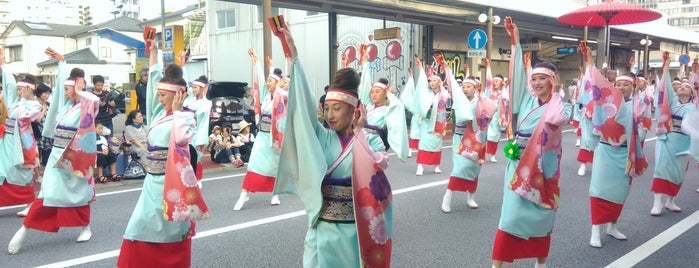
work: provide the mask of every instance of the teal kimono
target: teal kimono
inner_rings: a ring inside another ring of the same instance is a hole
[[[411,74],[402,92],[400,97],[400,101],[404,104],[406,109],[412,114],[410,122],[410,129],[409,138],[413,140],[419,140],[420,136],[419,125],[419,117],[415,108],[415,83],[414,79]]]
[[[248,172],[252,172],[269,177],[275,177],[277,173],[277,169],[279,160],[279,150],[273,149],[272,146],[272,138],[270,133],[272,121],[272,94],[266,89],[259,89],[261,108],[261,112],[258,128],[259,129],[253,146],[247,168]],[[261,63],[259,61],[256,65],[258,76],[258,82],[260,86],[265,85],[265,78]]]
[[[696,157],[690,150],[691,140],[689,136],[682,131],[682,122],[683,118],[696,110],[696,106],[691,100],[686,103],[681,103],[674,92],[671,88],[669,74],[664,74],[664,80],[666,88],[666,99],[670,101],[670,109],[672,116],[673,131],[666,133],[658,134],[655,152],[655,168],[653,178],[664,180],[675,185],[677,191],[684,180],[688,165],[691,156]],[[659,115],[661,110],[659,106],[656,111]]]
[[[453,108],[455,119],[455,130],[453,135],[452,148],[452,154],[453,168],[450,176],[471,181],[475,181],[478,177],[481,169],[481,165],[475,161],[459,154],[457,148],[460,147],[464,132],[467,128],[471,128],[471,131],[476,132],[480,129],[474,120],[476,116],[474,114],[479,98],[476,92],[471,100],[467,98],[462,89],[457,86],[456,88],[451,88],[454,103]],[[449,75],[450,85],[458,85],[453,75]],[[485,146],[484,142],[481,146]]]
[[[555,219],[556,210],[544,208],[524,198],[510,188],[509,186],[520,160],[509,159],[505,172],[503,198],[499,229],[514,236],[524,239],[532,237],[545,237],[551,233]],[[539,103],[538,97],[532,94],[527,88],[528,77],[523,66],[521,45],[515,45],[512,50],[511,64],[514,64],[511,90],[512,106],[513,113],[519,113],[517,128],[515,135],[521,150],[535,130],[547,107],[548,103]],[[570,115],[571,111],[571,106],[567,103],[563,105],[565,114]]]
[[[444,87],[436,93],[428,87],[428,80],[424,70],[422,70],[419,77],[416,85],[415,104],[413,117],[418,116],[420,123],[419,122],[420,135],[419,150],[430,152],[441,152],[442,148],[442,135],[435,133],[434,129],[437,122],[437,117],[446,118],[447,114],[439,112],[440,107],[447,104],[443,100],[442,102],[440,95],[449,94]]]
[[[372,86],[373,76],[369,64],[365,64],[363,68],[361,80],[358,92],[361,103],[365,104],[367,109],[367,126],[365,126],[365,130],[370,143],[374,144],[381,140],[384,134],[391,149],[395,151],[399,159],[405,161],[409,152],[408,144],[407,129],[405,117],[405,108],[402,102],[392,92],[387,92],[388,105],[377,106],[371,101],[370,93]]]
[[[51,207],[79,207],[87,205],[91,202],[94,196],[94,184],[89,180],[68,173],[55,167],[57,162],[63,153],[70,140],[75,136],[80,121],[81,103],[69,101],[65,95],[64,83],[66,79],[65,74],[65,61],[59,61],[56,86],[51,97],[50,106],[46,117],[45,126],[42,135],[49,138],[54,138],[54,143],[46,165],[46,169],[44,173],[42,185],[38,198],[43,199],[44,206]]]
[[[308,217],[308,230],[306,234],[303,267],[360,267],[360,250],[356,219],[353,206],[355,201],[352,191],[352,143],[357,142],[352,135],[342,138],[335,131],[327,129],[316,119],[316,104],[298,57],[293,63],[288,103],[288,111],[281,156],[274,193],[289,193],[297,195],[302,202]],[[379,152],[383,146],[381,140],[374,139],[369,146],[374,150]],[[385,220],[390,227],[391,220],[390,216]]]
[[[174,134],[176,144],[189,144],[195,132],[195,120],[193,112],[179,111],[169,114],[158,101],[158,84],[163,76],[163,71],[161,65],[157,64],[151,67],[147,89],[146,117],[149,124],[147,137],[148,145],[147,160],[144,165],[147,172],[143,185],[143,189],[125,230],[124,239],[156,243],[164,243],[179,242],[190,238],[194,234],[193,225],[188,221],[167,221],[164,217],[163,205],[165,172],[165,165],[167,161],[168,146],[173,126],[179,130]]]

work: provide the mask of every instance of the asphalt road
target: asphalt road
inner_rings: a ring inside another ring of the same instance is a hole
[[[694,161],[676,201],[684,212],[674,214],[664,209],[662,217],[651,217],[649,213],[652,203],[650,190],[655,142],[652,136],[646,143],[646,150],[651,167],[643,176],[635,179],[618,227],[630,239],[621,242],[603,234],[603,249],[592,248],[588,245],[590,229],[589,202],[588,191],[590,176],[577,176],[578,164],[575,160],[577,153],[573,133],[567,131],[561,167],[561,205],[557,214],[548,266],[553,267],[604,267],[616,262],[614,267],[629,267],[638,261],[635,267],[697,267],[699,242],[699,192],[699,173]],[[467,209],[465,193],[455,193],[450,214],[441,213],[440,206],[451,167],[451,148],[445,148],[443,155],[442,175],[433,174],[431,166],[426,168],[424,177],[415,177],[414,157],[404,164],[392,157],[388,173],[394,192],[394,246],[392,260],[393,267],[490,267],[491,250],[500,213],[505,158],[500,152],[498,164],[488,163],[483,167],[477,195],[478,209]],[[269,206],[270,193],[255,194],[242,211],[233,211],[233,206],[239,194],[244,169],[205,176],[203,191],[213,217],[197,223],[197,236],[193,239],[192,267],[301,267],[306,218],[297,197],[284,195],[280,206]],[[80,228],[65,228],[56,233],[30,231],[19,255],[0,254],[0,267],[114,267],[125,227],[140,193],[140,181],[129,184],[98,189],[97,202],[93,205],[91,224],[93,236],[89,242],[75,243]],[[0,208],[0,244],[4,250],[14,232],[20,227],[22,220],[14,215],[21,207]],[[533,267],[534,259],[516,261],[511,267]]]

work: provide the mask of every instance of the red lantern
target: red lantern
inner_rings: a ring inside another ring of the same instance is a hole
[[[355,60],[356,58],[357,53],[355,47],[353,46],[349,46],[343,51],[345,57],[348,62],[351,62]]]
[[[397,41],[391,41],[386,47],[386,57],[390,60],[397,60],[401,54],[402,53],[402,49],[401,44]]]
[[[378,54],[378,49],[375,44],[369,44],[368,46],[367,44],[366,52],[368,56],[368,61],[371,62],[372,62],[377,58]]]

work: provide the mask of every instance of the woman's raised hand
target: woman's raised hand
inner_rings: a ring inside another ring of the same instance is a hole
[[[257,55],[253,49],[251,48],[248,49],[248,54],[251,58],[253,62],[253,64],[256,64],[258,59]]]
[[[175,111],[181,111],[183,107],[184,100],[185,100],[187,96],[187,92],[185,91],[179,91],[181,92],[176,92],[173,101],[172,106],[172,110]]]

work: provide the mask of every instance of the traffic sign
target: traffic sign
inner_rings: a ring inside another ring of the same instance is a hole
[[[478,50],[482,49],[487,44],[488,38],[486,34],[483,30],[479,29],[476,29],[471,32],[468,36],[468,43],[469,47],[473,49]]]
[[[566,47],[562,48],[557,48],[557,54],[575,54],[577,51],[577,47]]]
[[[682,54],[679,56],[679,60],[680,64],[684,65],[689,63],[690,61],[690,56],[687,54]]]
[[[470,58],[485,58],[487,54],[486,51],[487,50],[468,50],[467,53],[467,57]]]
[[[174,47],[173,36],[173,28],[166,28],[163,30],[164,38],[164,44],[163,48],[166,49],[171,49]]]

